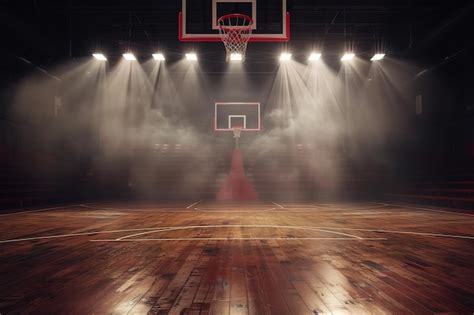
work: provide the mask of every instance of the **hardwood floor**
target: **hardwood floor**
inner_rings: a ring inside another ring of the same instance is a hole
[[[220,204],[205,202],[190,204],[135,204],[101,203],[68,206],[23,213],[0,214],[0,314],[258,314],[474,314],[474,215],[417,207],[373,203],[297,204],[258,203],[250,204]]]

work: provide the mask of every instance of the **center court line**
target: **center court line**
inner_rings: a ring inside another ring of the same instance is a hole
[[[200,200],[186,207],[186,209],[189,209],[198,204],[202,202],[202,200]]]

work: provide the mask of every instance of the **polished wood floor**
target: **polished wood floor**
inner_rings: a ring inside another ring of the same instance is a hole
[[[297,204],[258,203],[252,204],[223,204],[197,202],[193,204],[137,204],[91,203],[0,215],[0,314],[7,314],[328,314],[474,314],[474,215],[419,207],[375,203]]]

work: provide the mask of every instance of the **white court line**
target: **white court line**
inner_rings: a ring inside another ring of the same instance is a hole
[[[285,228],[302,229],[332,233],[348,236],[355,239],[362,239],[364,238],[341,232],[330,231],[332,230],[336,230],[359,231],[384,233],[403,234],[412,235],[438,237],[465,239],[474,240],[474,236],[462,235],[456,235],[432,233],[415,232],[390,230],[372,229],[348,228],[334,227],[322,227],[300,226],[277,226],[247,225],[247,227],[270,227]],[[81,233],[75,233],[34,237],[3,240],[0,240],[0,243],[11,243],[25,241],[61,238],[77,236],[83,236],[99,234],[110,234],[123,232],[144,231],[156,232],[170,230],[174,230],[187,228],[214,227],[212,226],[196,226],[192,227],[164,227],[144,228],[98,231],[85,232]],[[241,225],[222,225],[225,227],[241,227]],[[136,234],[125,236],[128,237],[141,235],[144,233],[138,233]],[[115,240],[120,241],[120,238]],[[124,242],[127,239],[123,239]]]
[[[208,227],[212,228],[221,227],[242,227],[242,225],[213,225],[209,226],[197,226],[163,227],[147,228],[125,229],[116,230],[96,231],[76,233],[53,235],[42,236],[23,238],[0,240],[0,244],[8,243],[12,243],[24,241],[44,240],[51,239],[64,238],[78,236],[85,236],[99,234],[110,234],[124,232],[147,231],[154,233],[156,232],[200,228],[204,228]],[[341,232],[331,231],[324,230],[313,227],[282,226],[253,225],[248,225],[244,227],[267,227],[288,228],[308,230],[319,231],[331,233],[340,235],[347,236],[357,239],[363,239],[357,236]],[[125,239],[136,236],[147,234],[147,232],[143,232],[125,236],[115,240],[120,240]]]
[[[97,231],[74,233],[54,235],[43,236],[24,238],[10,239],[4,240],[0,240],[0,244],[3,243],[11,243],[23,241],[39,240],[48,239],[63,238],[77,236],[83,236],[99,234],[110,234],[124,232],[128,232],[148,230],[155,230],[158,228],[137,228],[135,229],[127,229],[115,230]]]
[[[416,209],[428,211],[444,213],[452,214],[456,215],[473,216],[474,216],[474,214],[464,213],[453,211],[444,210],[429,208],[420,207],[408,204],[392,204],[390,203],[386,205],[399,207],[403,208]],[[456,210],[460,210],[462,209],[458,209]]]
[[[123,240],[138,236],[168,231],[186,230],[190,229],[209,228],[271,228],[280,228],[293,229],[304,230],[317,231],[347,236],[354,238],[361,239],[360,237],[346,233],[338,232],[322,229],[316,227],[298,226],[291,226],[269,225],[202,225],[198,226],[189,226],[167,227],[158,228],[155,230],[147,231],[139,233],[129,235],[118,238],[115,240]]]
[[[439,237],[452,238],[467,239],[474,240],[474,236],[464,235],[456,235],[444,234],[434,233],[418,232],[402,231],[392,230],[370,229],[348,228],[326,227],[323,228],[329,229],[340,230],[357,231],[374,232],[381,233],[402,234],[414,235],[423,236]]]
[[[135,242],[158,241],[219,241],[242,240],[283,240],[287,241],[292,240],[319,240],[352,241],[378,241],[387,240],[387,238],[356,238],[352,237],[348,238],[339,238],[307,237],[303,238],[279,237],[251,237],[247,238],[243,237],[219,237],[201,238],[160,238],[132,239],[101,239],[89,240],[92,242]]]
[[[186,209],[189,209],[194,206],[200,203],[201,202],[203,201],[201,200],[198,201],[186,207]]]
[[[272,203],[281,209],[285,208],[285,207],[277,203],[272,201]]]
[[[0,214],[0,217],[7,216],[25,214],[39,212],[54,210],[59,209],[63,209],[69,207],[78,207],[81,205],[75,204],[70,204],[68,205],[60,206],[45,208],[38,209],[27,211],[20,211],[3,214]]]
[[[271,208],[261,209],[241,210],[242,209],[236,210],[208,210],[201,208],[195,207],[194,210],[196,211],[203,212],[207,212],[226,213],[237,213],[241,214],[244,213],[253,213],[257,212],[262,213],[260,212],[276,211],[280,211],[281,209],[275,207]]]

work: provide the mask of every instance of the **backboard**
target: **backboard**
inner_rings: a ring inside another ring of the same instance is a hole
[[[215,131],[231,131],[237,127],[242,128],[243,131],[258,131],[261,129],[260,110],[260,103],[254,102],[255,103],[245,102],[215,102],[215,110],[214,125]]]
[[[288,41],[290,37],[290,24],[289,15],[287,12],[287,0],[182,0],[182,10],[179,14],[179,40],[187,42],[216,42],[221,41],[217,20],[221,17],[227,14],[237,13],[246,15],[252,18],[253,22],[253,28],[251,37],[249,41],[254,42],[275,42]]]

